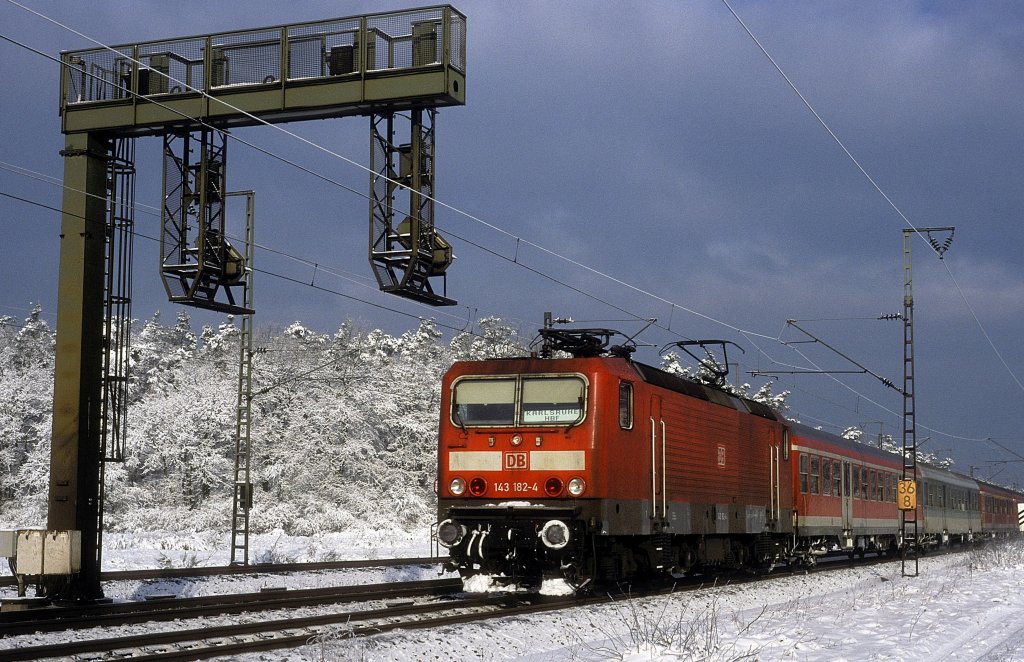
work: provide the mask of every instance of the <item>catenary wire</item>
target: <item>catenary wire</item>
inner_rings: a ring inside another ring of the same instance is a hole
[[[536,243],[521,238],[462,210],[458,209],[439,200],[434,199],[434,202],[458,214],[462,215],[495,231],[516,239],[517,244],[522,243],[533,247],[550,256],[564,261],[577,267],[618,284],[655,300],[662,302],[706,320],[720,325],[749,338],[753,336],[763,338],[777,342],[781,342],[780,338],[771,336],[735,326],[726,322],[676,303],[603,272],[573,259],[567,257]],[[186,85],[187,87],[211,100],[216,101],[250,118],[255,121],[271,127],[315,148],[364,170],[372,172],[369,168],[363,165],[284,128],[266,121],[213,97],[202,91]],[[514,258],[509,258],[495,251],[488,249],[477,243],[469,241],[450,232],[446,232],[474,246],[515,264],[556,283],[570,288],[578,293],[593,299],[603,304],[610,305],[617,310],[626,314],[635,316],[639,320],[647,319],[643,316],[636,314],[617,306],[611,304],[605,300],[561,281],[535,268],[529,267],[518,260],[518,255]],[[234,136],[231,137],[260,152],[283,161],[301,170],[359,195],[365,195],[338,182],[273,153]],[[12,4],[77,35],[103,48],[113,51],[114,49],[64,24],[41,13],[12,0],[7,1]],[[821,119],[799,91],[779,67],[779,70],[815,116],[819,119],[832,136],[843,148],[852,160],[853,157],[835,135]],[[0,35],[4,39],[51,59],[56,59],[49,55],[34,49],[3,35]],[[890,203],[899,213],[899,211],[880,188],[875,185],[878,190]],[[868,174],[854,159],[854,161],[866,176],[874,183]],[[655,324],[659,328],[661,328],[669,333],[676,333],[663,326]],[[742,22],[726,1],[726,5],[738,20]],[[184,85],[184,83],[168,76],[169,79]],[[844,384],[845,387],[857,393],[852,387]],[[748,29],[748,34],[760,45]],[[767,57],[772,57],[761,47]],[[405,188],[399,181],[394,183]],[[907,218],[907,224],[913,226]],[[1004,366],[1008,367],[1004,361]],[[143,63],[137,63],[143,66]]]
[[[509,258],[508,256],[465,238],[459,236],[453,233],[449,232],[450,235],[459,239],[464,242],[477,248],[513,263],[536,275],[540,276],[580,294],[588,297],[598,302],[612,307],[618,311],[627,315],[631,315],[639,319],[644,319],[639,314],[633,313],[622,307],[613,304],[609,301],[582,289],[571,285],[542,272],[537,268],[529,266],[518,260],[518,254],[513,258]],[[740,333],[753,342],[753,336],[766,338],[780,341],[780,339],[769,336],[748,330],[743,330],[723,322],[718,321],[713,318],[694,312],[689,308],[645,292],[637,288],[633,288],[657,299],[662,301],[671,303],[674,307],[680,307],[684,311],[689,312],[725,326]],[[270,275],[276,277],[303,285],[348,297],[362,302],[362,300],[321,286],[317,286],[312,283],[307,284],[300,280],[282,275],[269,273]],[[366,195],[355,191],[332,179],[314,172],[287,159],[280,159],[288,164],[297,167],[303,171],[316,175],[330,182],[339,184],[346,190],[366,198]],[[47,54],[15,41],[7,37],[0,35],[4,39],[20,46],[24,46],[35,52],[55,61],[60,61]],[[272,157],[279,158],[278,156],[255,146],[248,141],[242,140],[245,143],[262,153]],[[590,271],[596,274],[603,275],[603,274],[574,260],[569,260],[586,268]],[[859,396],[859,392],[846,383],[842,384]],[[655,324],[658,327],[672,333],[671,329],[664,326]],[[765,354],[766,358],[779,365],[789,365],[787,364],[782,364],[772,359]],[[550,254],[557,255],[557,254],[543,247],[538,247],[544,250]],[[314,262],[306,262],[315,267],[319,266]],[[537,246],[531,242],[524,242],[532,246]],[[610,279],[616,282],[623,282],[613,278]],[[394,310],[386,306],[378,306],[384,308]],[[445,328],[453,328],[444,324]],[[214,127],[210,127],[216,130],[221,130]],[[870,402],[874,402],[869,399],[865,397]],[[686,337],[676,333],[681,337]]]
[[[332,294],[376,308],[414,319],[423,320],[424,318],[414,314],[370,301],[328,288],[308,283],[298,279],[271,271],[254,267],[253,271],[276,278],[294,283]],[[47,204],[0,191],[0,196],[59,213],[87,220],[85,217],[67,212]],[[434,324],[450,330],[463,332],[464,328],[441,323],[433,320]],[[134,230],[134,235],[150,241],[159,242],[158,238]]]
[[[416,315],[357,297],[329,288],[306,282],[296,278],[268,270],[254,268],[255,272],[317,290],[400,315],[419,320],[424,319]],[[0,191],[0,195],[24,203],[59,213],[66,214],[79,218],[84,217],[66,212],[50,205]],[[1005,449],[990,437],[974,438],[949,433],[924,425],[920,425],[924,430],[953,439],[965,441],[986,441]],[[830,378],[843,387],[874,405],[898,418],[899,414],[861,393],[833,375],[829,374]],[[465,328],[445,324],[434,320],[433,323],[440,327],[459,332],[466,332],[477,337],[483,336]],[[789,347],[806,360],[815,370],[822,370],[817,364],[798,349]],[[135,235],[151,241],[158,242],[158,238],[136,231]],[[840,430],[843,426],[832,423],[827,423]],[[814,417],[803,415],[808,418]]]
[[[461,209],[421,193],[421,197],[488,228],[553,257],[657,301],[674,306],[693,315],[737,332],[744,331],[731,324],[669,300],[534,242],[522,238]],[[372,174],[376,174],[369,168],[337,152],[275,124],[269,122],[173,77],[162,73],[168,79],[208,99],[244,116],[248,119],[270,127],[307,145]],[[11,4],[76,35],[104,49],[115,53],[140,66],[145,64],[123,54],[110,46],[68,26],[53,18],[13,0],[6,0]],[[360,193],[331,179],[289,161],[294,166],[352,192]],[[247,142],[241,141],[253,148],[275,158],[281,158]],[[382,176],[382,178],[404,189],[409,188],[400,182]],[[8,37],[0,35],[3,39],[22,45]],[[53,56],[28,48],[52,59]],[[507,258],[511,263],[522,264],[515,260]],[[762,335],[747,329],[746,333]],[[648,318],[639,314],[638,319],[643,320]]]
[[[818,122],[828,133],[849,159],[885,201],[894,211],[944,263],[943,254],[940,250],[925,239],[921,232],[915,225],[902,211],[861,164],[827,123],[819,114],[796,85],[753,33],[727,0],[721,0],[745,32],[768,60]],[[945,268],[960,297],[968,309],[986,341],[1004,368],[1021,391],[1024,391],[1024,385],[1006,361],[994,343],[957,280],[947,264]]]
[[[314,279],[317,272],[321,271],[363,287],[376,291],[376,287],[369,286],[370,278],[352,272],[279,250],[255,241],[254,246],[260,250],[279,255],[314,269]],[[86,192],[64,184],[59,180],[51,176],[0,160],[0,169],[41,181],[94,198],[106,201],[106,197]],[[159,217],[158,208],[136,202],[133,208],[148,215]],[[507,321],[513,321],[519,324],[526,324],[526,321],[494,311],[483,311],[487,314],[496,315]],[[461,316],[430,308],[433,313],[461,320]],[[4,197],[19,198],[8,193]],[[411,302],[425,308],[426,304]],[[288,278],[302,284],[298,278]],[[471,311],[480,309],[468,307]],[[22,202],[33,202],[27,200]]]
[[[423,196],[446,208],[507,236],[552,256],[656,300],[744,335],[752,335],[777,340],[766,335],[737,327],[726,322],[676,303],[535,243],[517,236],[460,209],[428,196]],[[773,58],[726,0],[721,0],[744,30],[782,76],[804,104],[876,190],[905,222],[917,232],[914,225],[875,181],[818,113],[785,72]],[[269,126],[316,149],[373,174],[372,170],[356,161],[316,143],[276,124],[271,123],[172,77],[161,73],[171,80],[199,94],[212,101],[216,101],[256,122]],[[8,0],[9,3],[79,36],[104,49],[116,52],[113,48],[53,18],[13,0]],[[1007,371],[1023,391],[1024,387],[997,349],[947,266],[947,270],[987,341]],[[319,177],[354,193],[364,195],[340,183],[234,136],[233,138],[271,157],[281,159],[307,173]],[[408,188],[401,183],[384,177],[389,181],[403,188]],[[127,58],[141,66],[145,64],[131,58]],[[556,279],[542,274],[554,281],[561,283]],[[20,46],[24,45],[4,37]],[[50,58],[48,54],[35,51]],[[933,251],[939,252],[929,244]],[[540,275],[538,270],[530,269]],[[520,265],[516,260],[510,260]]]

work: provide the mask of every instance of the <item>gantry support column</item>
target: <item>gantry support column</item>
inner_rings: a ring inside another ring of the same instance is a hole
[[[107,161],[111,146],[110,140],[91,133],[67,134],[64,155],[64,185],[59,276],[52,439],[47,526],[49,530],[81,530],[81,573],[69,582],[64,578],[47,586],[47,594],[80,599],[102,598],[99,576],[99,477],[101,458],[101,411],[106,237]]]

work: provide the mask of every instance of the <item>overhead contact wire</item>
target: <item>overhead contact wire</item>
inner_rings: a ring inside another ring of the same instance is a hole
[[[920,230],[902,211],[861,164],[844,143],[815,109],[791,79],[753,33],[727,0],[721,0],[726,7],[747,34],[817,121],[827,132],[855,166],[885,201],[915,234],[919,235],[926,245],[942,260],[943,254],[938,248],[924,239]],[[1001,355],[949,267],[945,265],[946,271],[987,342],[1007,372],[1020,389],[1024,392],[1024,385]]]
[[[739,327],[674,302],[533,242],[521,238],[476,216],[437,199],[423,195],[437,204],[497,232],[517,240],[517,253],[514,259],[510,259],[493,250],[484,249],[545,278],[562,285],[622,312],[643,321],[645,317],[611,304],[597,296],[565,283],[534,268],[528,267],[518,260],[518,246],[520,242],[533,247],[542,252],[643,295],[724,327],[748,337],[753,336],[781,342],[779,338]],[[828,126],[743,22],[726,0],[722,0],[728,9],[801,99],[807,107],[876,189],[906,222],[912,228],[916,229],[853,156],[838,137]],[[373,170],[326,147],[227,103],[172,77],[166,76],[171,80],[256,122],[273,128],[325,153],[373,174]],[[365,195],[343,184],[238,138],[230,136],[254,149],[344,189],[366,197]],[[109,46],[82,33],[52,18],[12,0],[6,0],[10,3],[87,40],[106,50],[119,52]],[[400,182],[380,176],[402,188],[409,188]],[[654,325],[674,335],[679,335],[660,325]],[[31,50],[52,59],[49,55],[27,47]],[[0,34],[5,39],[19,45],[23,45]],[[466,242],[482,249],[481,245],[471,242]],[[143,66],[141,62],[128,58]],[[854,390],[845,384],[846,389]]]

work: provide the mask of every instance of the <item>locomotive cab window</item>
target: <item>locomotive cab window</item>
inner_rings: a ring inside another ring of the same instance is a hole
[[[469,377],[458,380],[452,388],[451,419],[453,424],[461,427],[571,425],[579,424],[584,419],[587,388],[585,379],[581,376],[552,375],[548,376],[532,376],[482,377]]]
[[[453,390],[452,417],[455,423],[462,426],[487,425],[512,425],[514,421],[516,380],[512,379],[469,379],[458,382]]]
[[[545,377],[543,378],[527,378],[523,380],[521,424],[525,425],[538,424],[571,424],[579,421],[583,418],[584,395],[584,384],[581,379],[574,377]]]

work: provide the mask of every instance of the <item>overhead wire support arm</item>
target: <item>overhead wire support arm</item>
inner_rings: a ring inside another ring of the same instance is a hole
[[[790,375],[805,374],[866,374],[866,370],[782,370],[774,371],[752,370],[747,373],[754,377],[761,376],[766,376],[786,374]]]
[[[880,381],[884,385],[901,393],[905,392],[895,385],[892,381],[885,377],[878,374],[844,353],[798,325],[795,320],[789,319],[786,323],[812,339],[812,341],[818,343],[859,368],[862,373],[868,374]],[[828,374],[832,373],[841,374],[859,371],[846,371],[831,370],[827,371],[821,371],[821,374]],[[794,373],[785,373],[788,374],[796,374]]]

